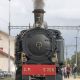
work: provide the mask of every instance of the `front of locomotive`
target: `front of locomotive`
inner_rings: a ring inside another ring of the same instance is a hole
[[[32,78],[36,78],[37,79],[35,80],[39,80],[37,78],[40,80],[52,80],[56,77],[54,77],[56,74],[56,67],[54,62],[52,62],[52,56],[56,56],[52,53],[55,53],[55,47],[56,49],[55,44],[56,46],[55,42],[56,44],[55,34],[53,37],[53,35],[48,29],[42,28],[43,24],[43,16],[45,11],[41,9],[36,9],[33,11],[35,16],[35,21],[34,28],[27,31],[25,33],[22,38],[22,42],[23,54],[25,54],[25,59],[24,56],[23,57],[22,55],[23,59],[22,58],[23,62],[22,75],[26,77],[23,77],[23,80],[26,80],[26,78],[30,78],[28,77],[32,76]]]
[[[62,80],[62,77],[61,79],[59,78],[57,79],[56,74],[57,76],[56,65],[60,64],[59,63],[59,61],[63,61],[62,58],[61,52],[62,54],[60,47],[61,46],[60,41],[62,39],[60,35],[59,31],[47,29],[43,26],[46,26],[44,25],[44,21],[43,19],[45,11],[42,9],[34,9],[33,14],[34,12],[34,17],[35,21],[32,29],[22,31],[20,35],[18,37],[16,41],[16,63],[17,67],[16,74],[16,80],[19,80],[20,77],[20,80],[58,80]],[[60,70],[59,68],[58,71]],[[21,73],[21,78],[20,76]],[[17,77],[18,75],[18,79]]]

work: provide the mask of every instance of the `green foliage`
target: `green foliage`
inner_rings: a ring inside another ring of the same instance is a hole
[[[68,57],[67,59],[67,63],[70,64],[71,64],[71,61]]]
[[[78,52],[77,55],[77,61],[78,71],[80,74],[80,52]],[[71,65],[73,66],[76,62],[76,54],[74,54],[71,58]]]

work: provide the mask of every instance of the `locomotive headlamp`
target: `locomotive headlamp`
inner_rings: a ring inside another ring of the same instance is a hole
[[[51,59],[53,61],[51,62],[58,63],[57,53],[54,53]]]
[[[25,53],[22,52],[21,57],[21,61],[22,63],[27,62],[27,58],[25,54]]]

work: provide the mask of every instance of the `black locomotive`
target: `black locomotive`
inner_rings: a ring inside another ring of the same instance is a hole
[[[61,35],[60,31],[51,29],[42,28],[43,24],[43,19],[44,15],[43,17],[45,11],[41,9],[36,9],[33,11],[35,16],[35,21],[34,28],[27,30],[20,31],[22,32],[17,36],[16,40],[16,44],[15,47],[16,45],[15,51],[16,55],[15,53],[15,62],[17,67],[16,74],[16,80],[62,80],[62,76],[61,67],[64,62],[64,44],[63,46],[64,41]],[[45,63],[46,67],[48,65],[56,65],[56,73],[55,77],[54,75],[49,75],[45,76],[41,75],[37,74],[39,75],[22,75],[22,66],[25,65],[32,65],[30,64],[34,64],[36,69],[36,65],[40,64],[40,65],[44,65]]]

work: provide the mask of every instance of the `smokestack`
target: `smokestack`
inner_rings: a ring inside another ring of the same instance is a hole
[[[42,0],[33,0],[34,2],[34,12],[33,10],[34,15],[35,27],[41,27],[44,21],[44,14],[45,12],[43,8],[44,8],[44,1]]]
[[[44,15],[45,11],[42,9],[36,9],[33,11],[34,15],[35,27],[41,27],[44,21],[43,18],[44,20]]]

